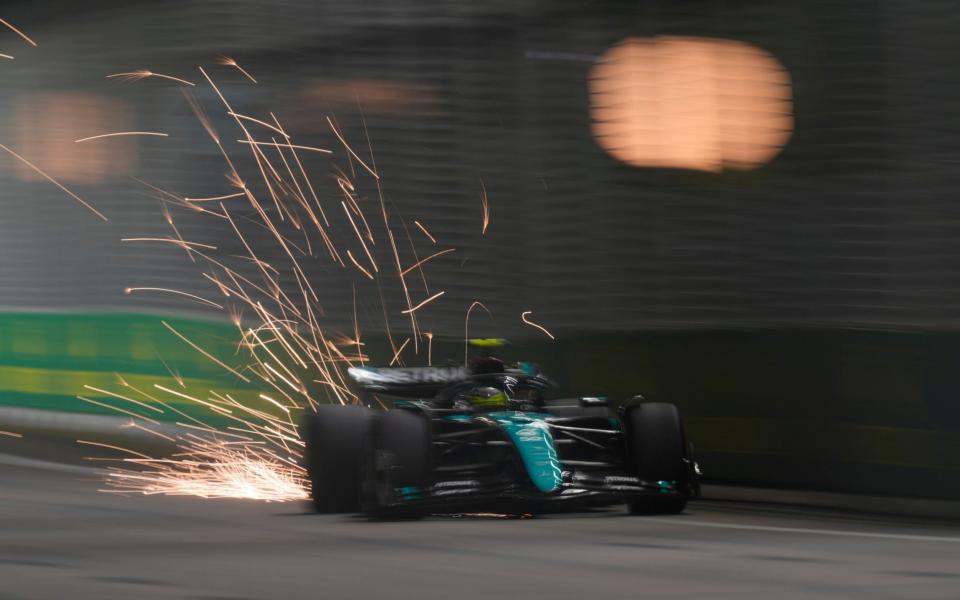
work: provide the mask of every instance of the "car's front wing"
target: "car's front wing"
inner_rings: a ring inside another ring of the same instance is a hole
[[[678,496],[689,497],[694,495],[693,490],[684,489],[675,482],[663,481],[643,481],[631,475],[620,472],[576,471],[563,471],[563,481],[558,489],[549,493],[544,493],[527,481],[519,481],[507,476],[494,476],[443,480],[424,487],[407,486],[393,489],[391,507],[410,506],[440,512],[455,510],[514,510],[523,511],[550,504],[586,502],[592,505],[615,504],[636,496]]]

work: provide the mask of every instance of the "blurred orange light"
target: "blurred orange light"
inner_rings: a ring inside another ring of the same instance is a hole
[[[424,118],[441,117],[447,113],[446,105],[436,87],[428,83],[405,82],[396,80],[368,79],[325,79],[306,82],[299,91],[285,98],[280,110],[284,116],[284,124],[301,133],[330,132],[325,120],[317,118],[318,111],[322,113],[334,112],[342,118],[351,111],[361,110],[367,115],[387,115],[400,124],[413,115]]]
[[[60,182],[86,184],[101,182],[108,177],[128,174],[136,163],[136,143],[128,138],[114,138],[78,145],[75,140],[86,137],[129,128],[132,120],[131,112],[126,104],[117,100],[86,93],[68,92],[41,92],[21,96],[15,105],[12,122],[16,133],[16,148],[23,156],[34,162],[52,177]],[[15,173],[18,178],[25,181],[37,181],[43,179],[36,172],[21,164],[17,164]]]
[[[740,41],[687,37],[629,38],[610,48],[591,71],[590,88],[593,135],[601,147],[618,160],[638,167],[677,168],[718,172],[724,169],[753,170],[771,161],[788,141],[793,131],[792,94],[789,74],[778,60],[766,51]]]

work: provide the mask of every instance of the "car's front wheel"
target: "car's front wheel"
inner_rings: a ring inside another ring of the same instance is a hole
[[[417,502],[427,493],[430,482],[431,444],[429,422],[425,416],[415,411],[400,409],[395,409],[379,414],[365,441],[361,467],[362,478],[361,511],[371,517],[381,519],[402,519],[417,518],[424,515]]]
[[[675,405],[669,403],[643,402],[629,409],[625,423],[628,459],[636,476],[646,482],[663,482],[672,489],[666,487],[663,495],[636,496],[628,500],[628,509],[633,514],[673,514],[682,512],[685,508],[687,501],[685,496],[678,495],[678,491],[685,489],[689,478],[685,436],[682,421]]]
[[[369,409],[359,406],[321,405],[314,413],[307,415],[304,422],[305,456],[313,504],[316,511],[322,513],[358,512],[360,508],[360,460],[364,441],[368,436],[371,416]]]

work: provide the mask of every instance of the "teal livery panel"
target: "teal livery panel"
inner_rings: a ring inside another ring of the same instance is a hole
[[[539,491],[547,493],[558,490],[562,482],[562,470],[549,428],[544,420],[549,415],[509,411],[492,413],[488,415],[499,423],[511,438],[520,455],[528,474]]]

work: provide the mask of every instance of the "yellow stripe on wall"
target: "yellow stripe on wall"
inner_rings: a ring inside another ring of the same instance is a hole
[[[116,372],[64,370],[11,366],[0,366],[0,395],[5,391],[50,396],[72,396],[81,395],[98,398],[106,397],[102,394],[86,389],[86,385],[129,396],[137,400],[150,403],[148,399],[120,385]],[[118,373],[122,378],[131,385],[169,404],[196,405],[190,401],[156,389],[154,383],[204,400],[212,389],[221,394],[228,393],[238,401],[259,406],[263,401],[258,402],[259,390],[248,388],[224,388],[222,381],[194,378],[183,378],[184,388],[172,377],[131,373]]]

